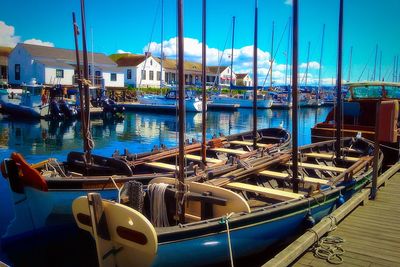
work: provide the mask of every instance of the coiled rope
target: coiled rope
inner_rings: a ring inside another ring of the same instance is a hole
[[[149,194],[150,204],[151,221],[154,226],[159,227],[164,227],[169,226],[169,222],[168,217],[165,200],[165,192],[168,186],[168,184],[160,183],[157,183],[149,185],[148,190]]]

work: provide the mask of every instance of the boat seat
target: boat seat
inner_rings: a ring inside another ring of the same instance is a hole
[[[326,153],[305,153],[302,155],[308,156],[306,157],[317,158],[331,160],[332,160],[336,157],[335,156],[334,154]],[[356,157],[352,157],[346,156],[344,158],[345,161],[352,162],[356,162],[360,159]]]
[[[259,173],[260,175],[272,178],[279,179],[287,179],[289,178],[289,174],[285,173],[277,172],[266,170]],[[299,179],[304,182],[323,185],[328,185],[329,183],[329,181],[327,180],[305,176],[299,176]]]
[[[170,164],[159,162],[145,162],[147,163],[143,163],[147,166],[164,170],[173,171],[179,170],[179,166],[176,166],[172,164]]]
[[[202,161],[202,157],[197,155],[187,154],[184,156],[188,159],[196,161]],[[218,164],[223,162],[224,161],[214,158],[212,158],[206,157],[206,162]]]
[[[333,166],[329,166],[317,164],[304,163],[300,162],[299,161],[298,166],[301,167],[310,169],[314,169],[324,171],[340,172],[344,172],[348,169],[345,168],[342,168]],[[292,162],[289,162],[285,164],[291,166],[292,164]]]
[[[220,152],[230,154],[238,155],[242,155],[248,153],[247,151],[239,150],[235,149],[223,148],[211,148],[212,151]]]
[[[228,143],[237,145],[252,146],[253,144],[253,142],[247,141],[233,140]],[[260,147],[265,148],[269,148],[273,146],[274,145],[270,144],[257,143],[257,146]]]
[[[299,199],[305,197],[301,194],[300,194],[289,192],[284,191],[276,189],[268,188],[265,187],[248,184],[237,182],[233,182],[226,185],[227,188],[238,190],[246,191],[260,194],[269,198],[281,200],[286,201],[284,200]]]

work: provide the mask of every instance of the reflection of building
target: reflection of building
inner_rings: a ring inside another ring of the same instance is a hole
[[[236,85],[241,86],[252,86],[252,80],[248,73],[238,73],[236,74],[237,82],[236,80]]]
[[[13,48],[5,47],[0,47],[0,83],[7,83],[8,81],[8,57],[12,49]]]
[[[75,50],[65,49],[50,47],[19,43],[10,53],[8,62],[9,72],[9,84],[19,85],[23,83],[29,83],[33,79],[42,84],[59,84],[69,86],[77,85],[76,76],[76,57]],[[98,53],[93,53],[93,63],[90,59],[89,66],[90,81],[94,81],[94,85],[102,85],[103,80],[106,87],[124,87],[124,74],[117,68],[117,64],[104,54]],[[80,51],[80,62],[82,62],[82,54]],[[91,59],[91,54],[89,58]]]

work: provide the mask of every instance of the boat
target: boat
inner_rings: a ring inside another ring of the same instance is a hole
[[[230,95],[222,94],[215,95],[211,96],[211,102],[215,105],[219,105],[238,104],[240,109],[241,108],[253,108],[253,93],[252,91],[248,91],[243,94],[239,94],[231,96]],[[273,100],[266,94],[262,94],[261,93],[257,94],[257,108],[262,109],[266,109],[271,108],[273,104]]]
[[[293,194],[293,181],[291,177],[291,152],[287,151],[273,156],[245,160],[243,167],[216,178],[204,181],[187,181],[184,186],[189,189],[185,192],[185,222],[176,224],[176,205],[177,181],[173,178],[155,178],[144,191],[144,206],[139,210],[120,203],[104,200],[97,195],[82,196],[74,201],[72,207],[77,225],[92,235],[95,241],[100,265],[115,264],[119,266],[203,266],[213,264],[226,264],[230,261],[260,253],[278,243],[303,231],[323,218],[366,184],[372,177],[373,144],[363,139],[347,138],[344,142],[346,150],[344,161],[339,163],[334,160],[334,141],[327,141],[306,146],[299,149],[301,161],[299,165],[299,191]],[[111,257],[102,257],[113,248],[119,250]],[[125,199],[126,204],[135,202]]]
[[[400,100],[400,83],[382,82],[359,82],[347,84],[348,89],[343,106],[343,111],[342,136],[351,137],[359,135],[370,140],[375,140],[375,132],[377,108],[377,103],[380,101]],[[387,133],[393,133],[394,140],[382,142],[381,148],[385,156],[384,163],[385,166],[397,162],[399,158],[399,152],[400,147],[398,139],[397,127],[398,119],[398,105],[391,118],[388,114],[382,114],[379,120],[382,129],[388,129]],[[312,138],[312,142],[317,142],[330,139],[335,138],[336,134],[335,123],[335,109],[333,108],[329,113],[323,122],[316,124],[311,130]]]
[[[146,95],[138,96],[138,100],[140,104],[149,108],[143,107],[147,109],[152,108],[156,109],[160,111],[170,110],[176,112],[177,108],[178,94],[176,90],[169,90],[165,96],[155,95]],[[202,112],[202,101],[196,96],[195,96],[193,92],[187,91],[185,99],[185,107],[187,112]]]
[[[290,100],[289,99],[289,92],[287,91],[270,91],[269,94],[272,97],[273,101],[272,108],[275,109],[290,109],[292,108],[292,104]]]

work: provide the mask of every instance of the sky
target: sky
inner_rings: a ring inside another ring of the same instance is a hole
[[[155,55],[160,55],[161,31],[161,1],[164,1],[164,54],[171,58],[176,58],[176,0],[116,0],[112,1],[100,0],[86,0],[86,15],[88,48],[98,52],[109,54],[123,52],[142,53],[148,50]],[[380,54],[382,50],[381,77],[388,81],[393,79],[394,57],[400,55],[400,16],[400,0],[344,0],[343,79],[348,80],[351,47],[353,47],[350,81],[355,81],[372,79],[374,72],[376,47],[378,44],[378,54],[375,78],[379,78]],[[76,12],[80,26],[80,0],[1,0],[0,25],[0,46],[15,46],[18,42],[22,42],[74,49],[72,21],[72,12]],[[337,63],[338,16],[339,0],[299,0],[299,68],[300,84],[304,84],[306,66],[309,61],[308,84],[317,84],[321,59],[321,70],[322,83],[329,84],[335,82]],[[255,2],[251,0],[207,0],[207,65],[230,65],[232,36],[232,16],[236,17],[234,45],[234,71],[238,73],[252,73],[254,25],[254,10]],[[276,84],[284,83],[288,50],[288,21],[292,14],[292,0],[258,0],[259,13],[258,29],[258,64],[259,84],[269,84],[266,78],[270,65],[272,34],[272,26],[274,22],[274,50],[273,79]],[[202,26],[202,0],[184,0],[184,17],[185,54],[186,60],[201,61]],[[325,34],[323,50],[321,58],[322,30],[325,23]],[[310,42],[310,51],[308,60],[308,46]],[[289,69],[291,59],[289,54]]]

